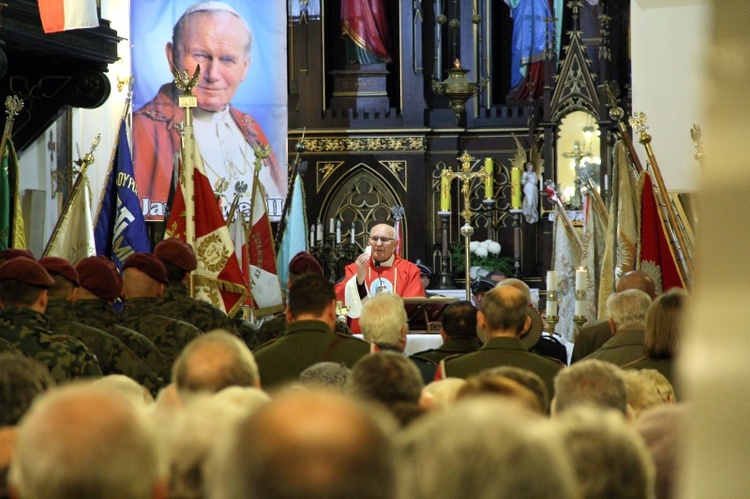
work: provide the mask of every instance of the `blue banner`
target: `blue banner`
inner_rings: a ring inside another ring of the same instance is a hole
[[[133,167],[127,135],[126,125],[123,119],[120,125],[116,155],[112,165],[105,185],[94,235],[97,254],[109,257],[121,268],[123,261],[136,252],[150,252],[151,250],[141,209],[136,184],[133,173]]]

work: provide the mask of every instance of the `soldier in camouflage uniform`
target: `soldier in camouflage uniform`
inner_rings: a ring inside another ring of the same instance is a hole
[[[77,322],[77,315],[73,307],[79,287],[79,276],[74,267],[65,259],[58,257],[43,257],[39,262],[48,272],[55,282],[55,286],[48,291],[48,303],[46,313],[51,328],[80,340],[96,355],[103,374],[120,374],[130,377],[145,387],[154,395],[166,384],[154,371],[139,358],[119,339],[101,330]]]
[[[165,382],[169,381],[171,374],[171,361],[159,349],[153,342],[137,331],[126,327],[120,324],[120,319],[113,307],[114,301],[120,296],[122,289],[122,280],[115,263],[101,255],[84,259],[78,265],[76,269],[79,275],[80,285],[74,307],[77,322],[99,329],[115,337],[121,341]]]
[[[183,348],[193,339],[203,334],[198,328],[186,322],[161,315],[160,310],[164,286],[168,281],[167,273],[163,264],[151,253],[136,253],[125,261],[123,265],[123,295],[125,299],[125,306],[119,314],[123,325],[139,331],[151,340],[171,361],[175,360]]]
[[[46,366],[55,380],[62,381],[80,377],[102,376],[102,373],[95,357],[80,341],[65,335],[51,331],[44,313],[47,305],[47,290],[54,285],[54,281],[44,269],[35,261],[24,257],[20,257],[0,264],[0,300],[3,304],[3,308],[0,312],[0,337],[8,341],[25,355],[37,360]]]
[[[159,259],[166,269],[169,281],[164,287],[163,301],[159,308],[159,314],[188,322],[204,332],[222,329],[234,334],[239,334],[234,323],[221,309],[209,303],[190,296],[186,283],[189,278],[191,272],[197,268],[197,261],[193,248],[185,242],[175,238],[168,238],[158,243],[154,249],[153,255]]]

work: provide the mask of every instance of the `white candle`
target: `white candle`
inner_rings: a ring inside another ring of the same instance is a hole
[[[576,292],[575,311],[575,316],[583,316],[585,313],[586,293],[587,285],[587,270],[582,268],[576,269],[575,278],[575,288]]]
[[[310,227],[309,240],[309,244],[310,246],[314,246],[315,242],[315,225],[311,223]]]
[[[329,221],[329,233],[332,234],[333,234],[335,229],[334,218],[330,218]]]
[[[317,223],[316,234],[316,239],[317,241],[321,241],[324,239],[323,234],[323,226],[320,220],[319,219]]]
[[[550,299],[550,293],[552,292],[556,294],[557,291],[558,279],[557,271],[552,270],[547,272],[547,289],[548,297],[546,303],[546,315],[549,317],[557,315],[557,301]]]
[[[336,220],[336,242],[337,244],[341,244],[341,222],[340,220]]]
[[[352,224],[350,234],[350,240],[351,244],[355,244],[355,230],[353,222]]]

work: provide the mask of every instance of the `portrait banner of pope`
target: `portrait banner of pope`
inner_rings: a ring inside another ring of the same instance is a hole
[[[193,123],[196,139],[209,182],[231,202],[238,180],[252,186],[256,150],[270,146],[270,154],[262,162],[259,179],[267,194],[269,216],[273,219],[280,216],[287,190],[286,141],[288,122],[287,118],[286,19],[285,3],[256,0],[197,1],[191,0],[131,0],[131,35],[134,84],[133,107],[133,166],[144,216],[149,221],[163,220],[178,163],[180,146],[179,123],[184,122],[184,110],[177,105],[177,98],[182,92],[175,88],[172,68],[192,74],[200,64],[200,77],[193,91],[199,104],[193,110]],[[240,203],[240,211],[248,212],[250,189]],[[225,190],[217,189],[223,182]]]

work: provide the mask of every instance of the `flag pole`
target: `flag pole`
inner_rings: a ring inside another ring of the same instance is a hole
[[[10,231],[7,242],[8,247],[19,248],[26,248],[25,236],[23,225],[18,219],[23,219],[20,201],[18,198],[18,171],[17,164],[12,177],[12,185],[9,187],[13,190],[12,198],[13,202],[9,204],[9,212],[14,214],[9,216],[9,227]],[[8,157],[8,176],[10,181],[10,174],[11,154],[14,150],[6,150],[9,141],[11,137],[15,116],[24,108],[24,101],[15,95],[9,96],[5,99],[5,105],[7,118],[0,143],[0,162],[7,153]]]
[[[191,76],[186,68],[181,75],[177,69],[173,68],[173,74],[177,88],[183,91],[183,95],[179,96],[179,106],[184,108],[185,118],[181,142],[182,168],[180,175],[180,183],[183,185],[186,211],[185,230],[186,243],[195,249],[195,184],[194,180],[195,162],[194,132],[192,122],[192,108],[197,107],[197,97],[191,93],[197,83],[200,76],[200,64]],[[189,281],[189,291],[191,296],[195,296],[195,288],[192,272]]]
[[[301,153],[305,152],[306,148],[304,144],[304,137],[306,132],[306,128],[305,126],[300,140],[295,146],[297,151],[290,175],[287,195],[283,206],[280,220],[277,229],[274,252],[278,255],[286,226],[291,202],[296,182],[296,178],[298,171]]]
[[[73,204],[79,194],[84,182],[83,181],[86,177],[86,169],[95,161],[94,152],[99,144],[101,139],[101,134],[99,133],[93,139],[89,152],[84,154],[83,157],[75,162],[79,167],[78,175],[59,217],[49,240],[43,252],[43,257],[46,257],[52,249],[53,245],[57,238],[63,223],[66,219]]]
[[[261,161],[270,155],[270,144],[264,147],[258,146],[253,146],[255,158],[254,163],[254,171],[253,180],[250,198],[250,202],[248,218],[249,224],[248,230],[246,230],[246,242],[250,245],[252,236],[254,203],[256,198],[259,181],[259,174],[263,165]],[[251,299],[253,298],[252,287],[252,278],[248,278],[248,287]],[[248,263],[248,272],[250,267],[249,262]]]
[[[11,135],[15,117],[23,108],[24,104],[23,100],[19,99],[16,95],[8,96],[5,101],[5,105],[7,118],[1,140],[0,145],[0,155],[5,155],[5,151],[8,140]]]

